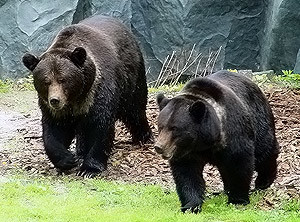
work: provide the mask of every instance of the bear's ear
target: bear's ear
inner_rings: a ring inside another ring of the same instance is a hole
[[[76,47],[72,53],[71,52],[70,58],[73,63],[78,66],[82,66],[86,59],[87,54],[85,49],[81,47],[77,47],[77,49]]]
[[[171,99],[169,99],[164,96],[165,95],[161,93],[157,95],[156,101],[159,107],[159,110],[161,110],[167,105],[170,100]]]
[[[189,107],[189,111],[192,116],[197,120],[201,121],[201,120],[205,114],[207,110],[206,105],[201,101],[197,101],[195,102]]]
[[[33,71],[39,62],[40,60],[35,56],[29,53],[27,53],[23,56],[22,61],[25,66],[26,67],[31,71]]]

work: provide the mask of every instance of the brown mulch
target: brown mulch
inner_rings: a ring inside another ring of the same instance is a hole
[[[275,186],[283,189],[300,191],[300,91],[295,90],[277,89],[273,89],[265,93],[269,100],[275,117],[276,133],[278,141],[280,145],[280,154],[278,160],[278,176],[276,180]]]
[[[281,148],[281,152],[278,161],[278,177],[272,187],[282,190],[286,194],[293,196],[299,196],[300,190],[300,91],[287,89],[272,88],[264,90],[266,95],[270,102],[276,119],[276,133]],[[141,146],[132,146],[130,139],[131,138],[123,124],[118,122],[116,125],[116,133],[115,144],[108,168],[101,176],[107,179],[112,180],[158,184],[168,187],[174,185],[167,161],[163,160],[154,150],[152,144],[148,144]],[[57,172],[47,158],[42,145],[41,137],[40,114],[37,106],[34,106],[33,113],[19,118],[20,124],[16,128],[14,137],[1,144],[1,129],[0,133],[0,174],[9,174],[20,169],[36,175],[56,176]],[[204,173],[205,180],[209,190],[216,191],[222,190],[222,183],[218,172],[214,166],[206,165]],[[155,103],[154,95],[151,95],[149,101],[147,108],[147,115],[152,129],[155,136],[157,136],[156,120],[158,113],[158,109]],[[18,121],[18,118],[16,118],[10,121]]]

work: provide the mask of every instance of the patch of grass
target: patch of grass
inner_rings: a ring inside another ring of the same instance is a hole
[[[14,81],[7,79],[9,80],[0,80],[0,93],[5,93],[9,91],[11,88],[12,90],[13,82]]]
[[[292,199],[294,200],[286,201],[284,202],[283,207],[282,207],[284,211],[289,212],[298,212],[300,217],[300,200],[298,199]],[[300,219],[299,220],[300,222]]]
[[[165,93],[169,93],[178,92],[184,87],[185,83],[179,83],[175,85],[163,85],[156,88],[154,87],[149,87],[148,90],[149,93],[156,93],[160,92]]]
[[[0,194],[1,198],[0,211],[0,221],[99,221],[138,222],[149,221],[168,222],[179,221],[183,222],[220,221],[299,221],[299,202],[292,200],[275,209],[269,210],[262,210],[258,208],[258,204],[264,194],[256,193],[251,196],[251,204],[247,206],[235,206],[226,204],[226,197],[222,195],[207,199],[204,203],[202,213],[195,215],[188,213],[183,215],[179,210],[179,202],[176,193],[172,190],[165,190],[158,186],[137,184],[133,185],[117,182],[109,182],[99,179],[95,179],[79,181],[65,177],[66,178],[30,179],[18,178],[0,183]]]
[[[255,75],[253,76],[252,80],[260,86],[264,88],[265,87],[279,87],[295,89],[300,89],[300,74],[294,74],[293,71],[289,70],[283,70],[283,74],[277,75],[271,75],[271,76],[267,74]]]
[[[29,76],[15,80],[9,79],[4,80],[0,80],[0,93],[7,93],[7,92],[15,90],[20,91],[34,90],[33,79],[32,75],[29,75]]]

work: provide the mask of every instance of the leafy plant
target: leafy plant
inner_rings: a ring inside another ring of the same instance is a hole
[[[274,76],[274,81],[280,85],[283,85],[287,87],[296,88],[300,88],[300,74],[293,73],[293,71],[291,70],[282,70],[283,75],[280,75]]]
[[[300,74],[296,74],[292,72],[294,71],[290,70],[282,70],[283,74],[283,77],[280,78],[284,79],[282,80],[295,82],[300,82]]]

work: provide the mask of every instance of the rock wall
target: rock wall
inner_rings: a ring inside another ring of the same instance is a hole
[[[140,42],[145,58],[149,80],[157,78],[165,58],[173,53],[178,57],[178,64],[171,67],[184,67],[193,49],[190,61],[199,56],[199,63],[195,62],[185,73],[194,74],[204,69],[213,52],[218,52],[218,57],[212,62],[215,70],[224,68],[261,70],[266,69],[294,69],[297,53],[300,47],[300,10],[300,0],[262,0],[258,1],[248,0],[159,0],[155,1],[139,0],[69,0],[62,1],[56,0],[51,1],[29,0],[0,0],[0,79],[21,77],[28,73],[21,63],[22,56],[27,50],[38,55],[46,49],[53,38],[61,28],[67,25],[78,22],[84,18],[96,14],[112,15],[119,18],[130,27]]]
[[[274,69],[277,73],[284,69],[293,69],[295,65],[296,60],[298,51],[300,47],[300,5],[300,0],[275,0],[270,2],[272,3],[270,16],[268,19],[268,27],[269,31],[267,34],[267,44],[263,46],[262,51],[265,51],[265,59],[262,63],[262,67],[268,69]]]
[[[14,0],[2,0],[0,6],[0,12],[1,16],[0,23],[0,63],[1,67],[0,78],[10,77],[14,78],[22,76],[27,73],[21,62],[22,55],[28,50],[37,54],[41,53],[49,44],[54,35],[58,32],[61,27],[71,24],[77,3],[73,0],[64,0],[66,1],[55,0],[41,3],[41,1],[37,0],[22,1]]]
[[[298,51],[296,60],[294,69],[294,73],[300,74],[300,48],[299,51]]]

